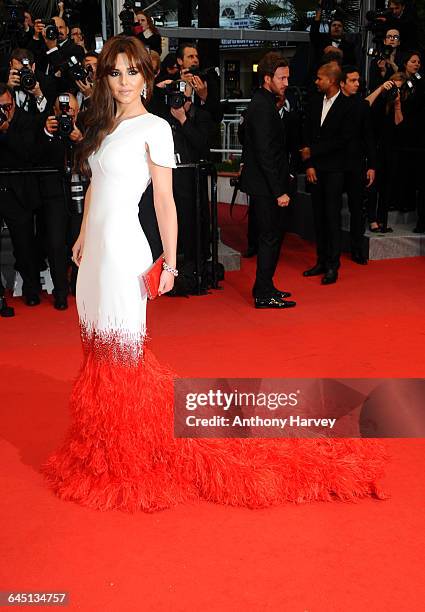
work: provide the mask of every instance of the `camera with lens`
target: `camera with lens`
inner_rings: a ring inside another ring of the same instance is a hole
[[[33,72],[30,67],[30,62],[28,58],[22,58],[21,62],[23,66],[18,72],[20,79],[20,87],[25,91],[31,91],[35,86],[37,81],[35,76]]]
[[[178,109],[183,107],[186,101],[185,91],[187,84],[184,80],[177,80],[165,86],[164,91],[164,100],[167,107],[171,108]]]
[[[134,27],[134,23],[135,11],[143,8],[141,0],[125,0],[123,6],[123,10],[119,14],[119,18],[122,26],[125,33],[132,33],[132,28]]]
[[[85,83],[89,76],[89,71],[79,62],[75,56],[71,56],[68,61],[68,73],[71,78],[75,81],[79,80]]]
[[[400,88],[394,83],[393,82],[391,89],[385,91],[383,94],[386,100],[391,102],[395,101],[398,96],[400,92]]]
[[[377,45],[367,50],[367,56],[377,59],[377,61],[389,59],[394,50],[394,48],[390,45],[384,45],[382,41],[377,41]]]
[[[71,213],[81,215],[84,211],[85,185],[84,177],[78,173],[71,173],[70,178],[71,205]]]
[[[43,21],[43,23],[45,31],[45,36],[47,40],[49,40],[53,41],[58,39],[59,35],[59,31],[54,20],[55,19],[47,19]]]
[[[69,136],[74,128],[73,118],[69,114],[70,109],[69,104],[70,100],[69,95],[65,94],[59,96],[60,115],[55,116],[55,118],[58,123],[57,136]]]
[[[201,69],[197,67],[193,67],[189,69],[188,70],[188,74],[190,74],[194,76],[198,76],[200,78],[204,81],[206,81],[209,75],[213,75],[217,76],[217,71],[215,67],[209,67],[202,69]]]

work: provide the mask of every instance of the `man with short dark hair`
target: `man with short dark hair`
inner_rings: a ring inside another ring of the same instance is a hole
[[[320,67],[317,74],[316,84],[319,94],[312,98],[304,127],[303,141],[304,145],[300,151],[302,159],[305,163],[307,180],[311,190],[316,235],[317,263],[302,274],[307,277],[323,275],[322,284],[327,285],[337,282],[340,264],[341,246],[341,214],[346,150],[352,134],[351,129],[350,103],[340,91],[341,69],[334,61]]]
[[[201,106],[210,113],[212,120],[217,123],[221,122],[223,115],[223,110],[220,101],[220,83],[218,75],[211,69],[206,76],[200,76],[195,74],[191,74],[191,70],[199,71],[200,67],[200,61],[197,47],[195,43],[188,42],[180,45],[176,51],[177,63],[180,70],[180,74],[175,76],[189,82],[195,93],[195,105]]]
[[[360,74],[358,68],[354,66],[343,66],[340,86],[342,94],[352,103],[353,121],[354,127],[352,137],[349,142],[347,152],[344,176],[344,188],[347,194],[350,219],[351,255],[354,262],[363,265],[367,264],[367,259],[365,251],[363,202],[364,204],[365,187],[370,188],[375,181],[376,161],[376,149],[374,139],[370,105],[359,95],[360,83]]]
[[[241,189],[250,195],[250,203],[253,207],[258,229],[258,248],[256,278],[252,291],[256,308],[283,309],[296,306],[296,302],[284,300],[291,294],[275,287],[273,280],[279,257],[285,226],[287,208],[290,202],[289,191],[289,165],[286,141],[285,127],[276,106],[277,96],[283,96],[288,85],[289,67],[287,60],[278,52],[269,52],[263,57],[258,66],[258,72],[261,79],[261,86],[254,94],[247,110],[244,125],[243,166],[241,174]]]
[[[33,54],[27,49],[18,48],[13,50],[10,56],[9,67],[9,72],[7,84],[14,90],[14,96],[16,105],[24,110],[33,114],[43,113],[49,109],[53,102],[56,95],[56,90],[54,80],[50,77],[42,74],[36,67]],[[22,83],[21,76],[21,69],[30,70],[34,76],[34,83],[33,87],[29,88],[25,86],[25,78]]]

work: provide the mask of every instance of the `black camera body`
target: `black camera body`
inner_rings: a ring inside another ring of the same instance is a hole
[[[197,67],[193,67],[189,69],[188,68],[188,73],[194,76],[198,76],[199,78],[205,82],[208,78],[209,75],[215,75],[217,78],[217,72],[215,68],[213,67],[209,67],[202,69],[201,69]]]
[[[89,71],[85,68],[82,65],[76,58],[75,56],[71,56],[68,61],[68,73],[71,78],[75,81],[79,80],[85,83],[89,77]]]
[[[47,19],[43,21],[43,23],[45,30],[45,35],[46,39],[53,41],[58,39],[59,37],[59,31],[54,20],[55,19]]]
[[[368,49],[367,54],[370,57],[377,59],[377,61],[384,60],[388,60],[395,49],[390,45],[384,45],[382,41],[377,41],[376,47]]]
[[[70,135],[74,128],[73,118],[69,114],[69,95],[64,94],[59,96],[59,103],[61,114],[54,117],[58,123],[57,135],[61,137],[68,136]]]
[[[393,84],[391,88],[392,89],[386,90],[385,89],[384,96],[386,100],[391,102],[395,101],[398,96],[400,92],[400,88],[395,84]]]
[[[125,0],[123,6],[123,10],[119,14],[119,18],[122,26],[125,33],[132,33],[132,29],[134,26],[134,21],[135,11],[143,9],[141,0]]]
[[[30,62],[27,58],[23,58],[22,61],[23,66],[18,72],[20,79],[20,86],[22,90],[27,91],[31,91],[35,86],[37,81],[35,76],[33,72],[30,67]]]
[[[176,80],[169,84],[164,88],[164,100],[167,107],[171,108],[178,109],[183,107],[186,101],[185,91],[187,84],[184,80]]]

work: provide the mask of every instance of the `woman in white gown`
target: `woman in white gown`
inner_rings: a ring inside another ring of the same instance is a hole
[[[77,159],[81,168],[87,170],[87,158],[92,178],[87,194],[81,233],[73,249],[73,258],[79,266],[77,301],[84,355],[83,365],[74,386],[71,399],[71,426],[63,444],[41,468],[50,486],[61,498],[102,510],[111,509],[154,511],[191,500],[203,499],[219,503],[257,508],[287,502],[340,499],[347,500],[370,495],[380,496],[377,482],[384,460],[383,448],[373,440],[329,439],[176,439],[173,434],[173,374],[159,365],[146,344],[146,296],[139,276],[153,263],[149,246],[138,221],[138,203],[149,182],[153,182],[155,207],[167,265],[161,275],[160,294],[173,288],[176,259],[177,222],[172,192],[172,169],[174,165],[174,150],[171,129],[167,122],[147,112],[143,103],[152,90],[153,72],[149,54],[137,38],[121,36],[108,40],[100,54],[95,85],[85,123],[84,137]]]

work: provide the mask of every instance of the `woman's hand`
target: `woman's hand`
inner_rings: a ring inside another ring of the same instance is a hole
[[[72,249],[72,261],[78,266],[80,265],[83,253],[84,244],[85,238],[84,232],[80,232],[80,233]]]
[[[170,291],[173,288],[174,284],[174,280],[175,278],[173,274],[165,270],[163,270],[161,274],[159,286],[158,293],[159,296]]]

